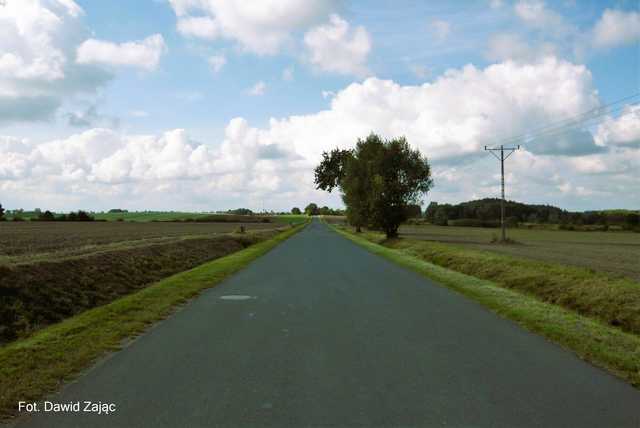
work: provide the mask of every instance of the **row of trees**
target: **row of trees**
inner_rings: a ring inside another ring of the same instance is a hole
[[[57,214],[48,210],[44,211],[44,212],[37,208],[34,211],[26,212],[22,209],[18,209],[11,211],[6,211],[0,203],[0,221],[12,220],[13,221],[24,221],[27,219],[31,221],[95,221],[95,218],[90,214],[85,211],[80,210],[76,212],[71,212],[67,214]]]
[[[546,205],[526,204],[514,201],[505,201],[506,219],[507,223],[514,225],[521,223],[589,225],[616,225],[636,227],[640,219],[638,213],[623,210],[601,211],[570,212],[554,206]],[[465,226],[498,226],[500,219],[500,199],[494,198],[487,198],[456,204],[439,204],[435,202],[431,202],[425,211],[426,220],[437,225],[445,225],[449,224]]]
[[[433,184],[428,160],[417,150],[412,149],[404,137],[384,141],[379,135],[371,134],[365,139],[358,139],[355,149],[347,150],[334,149],[330,153],[324,152],[322,162],[315,168],[315,181],[317,188],[330,192],[337,187],[340,191],[346,208],[347,221],[359,231],[363,226],[384,231],[389,238],[397,236],[398,228],[411,214],[411,207],[421,203],[421,197],[429,191]]]
[[[44,211],[46,212],[42,212],[35,218],[30,219],[33,221],[95,221],[95,218],[91,215],[84,211],[80,210],[76,212],[71,212],[67,214],[55,214],[48,210]]]
[[[303,214],[311,216],[316,215],[344,215],[344,211],[339,209],[333,209],[326,206],[320,207],[315,203],[312,202],[305,207],[304,211],[297,207],[292,208],[291,213],[295,215],[299,215]]]

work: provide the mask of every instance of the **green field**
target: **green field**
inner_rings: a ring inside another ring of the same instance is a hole
[[[468,227],[436,226],[432,225],[414,226],[407,225],[400,228],[400,237],[451,244],[467,249],[483,250],[517,257],[567,265],[583,267],[597,271],[630,278],[640,282],[640,234],[631,232],[594,232],[512,229],[508,229],[508,237],[514,240],[515,244],[507,245],[491,243],[500,233],[500,229]]]
[[[310,217],[306,215],[298,215],[291,214],[287,215],[278,215],[270,217],[276,222],[287,224],[300,224],[308,221]]]

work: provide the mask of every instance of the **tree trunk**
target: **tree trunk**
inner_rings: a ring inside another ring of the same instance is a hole
[[[356,233],[359,233],[363,232],[361,230],[361,226],[359,225],[357,226],[356,227]]]

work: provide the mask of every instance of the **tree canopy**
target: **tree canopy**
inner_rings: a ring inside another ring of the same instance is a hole
[[[319,213],[319,209],[316,203],[311,203],[306,206],[304,211],[306,215],[312,216],[314,215],[318,215]]]
[[[354,149],[350,150],[335,149],[328,153],[323,153],[323,159],[315,170],[315,181],[317,188],[331,192],[335,188],[339,188],[342,194],[342,198],[347,208],[346,212],[349,223],[355,226],[357,230],[364,226],[383,230],[390,237],[396,236],[399,225],[415,212],[415,206],[421,202],[421,197],[429,191],[433,184],[428,160],[417,150],[412,149],[404,137],[387,140],[371,133],[365,140],[359,139]]]

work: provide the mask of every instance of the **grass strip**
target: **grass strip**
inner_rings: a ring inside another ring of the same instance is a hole
[[[406,238],[386,240],[381,233],[367,231],[364,236],[369,240],[449,269],[491,281],[502,287],[514,289],[534,296],[546,302],[558,305],[634,334],[640,335],[640,283],[626,277],[617,277],[587,268],[529,259],[483,250],[466,248],[462,246],[419,239]],[[514,247],[518,244],[504,246],[496,243],[497,248]]]
[[[640,283],[627,278],[618,278],[586,268],[555,263],[524,259],[519,257],[435,242],[409,239],[395,239],[383,243],[385,247],[397,249],[434,264],[483,279],[489,280],[503,287],[514,289],[533,295],[546,302],[562,306],[586,316],[599,319],[603,322],[631,333],[640,335]]]
[[[599,320],[585,316],[559,306],[541,301],[532,296],[499,286],[493,282],[451,270],[420,259],[414,255],[399,249],[388,248],[371,241],[377,237],[373,234],[365,234],[358,236],[351,232],[331,226],[337,232],[371,252],[417,272],[482,304],[501,316],[515,321],[528,330],[540,334],[576,354],[582,359],[607,370],[636,387],[640,387],[640,337],[604,323]]]
[[[18,401],[35,401],[56,390],[65,382],[71,379],[97,359],[109,352],[119,349],[125,339],[140,334],[155,322],[168,316],[175,306],[186,302],[204,290],[217,284],[267,252],[306,226],[302,224],[283,232],[268,240],[261,242],[242,250],[165,279],[140,291],[116,300],[109,304],[89,310],[59,323],[46,328],[23,340],[19,340],[0,348],[0,420],[16,414]]]

